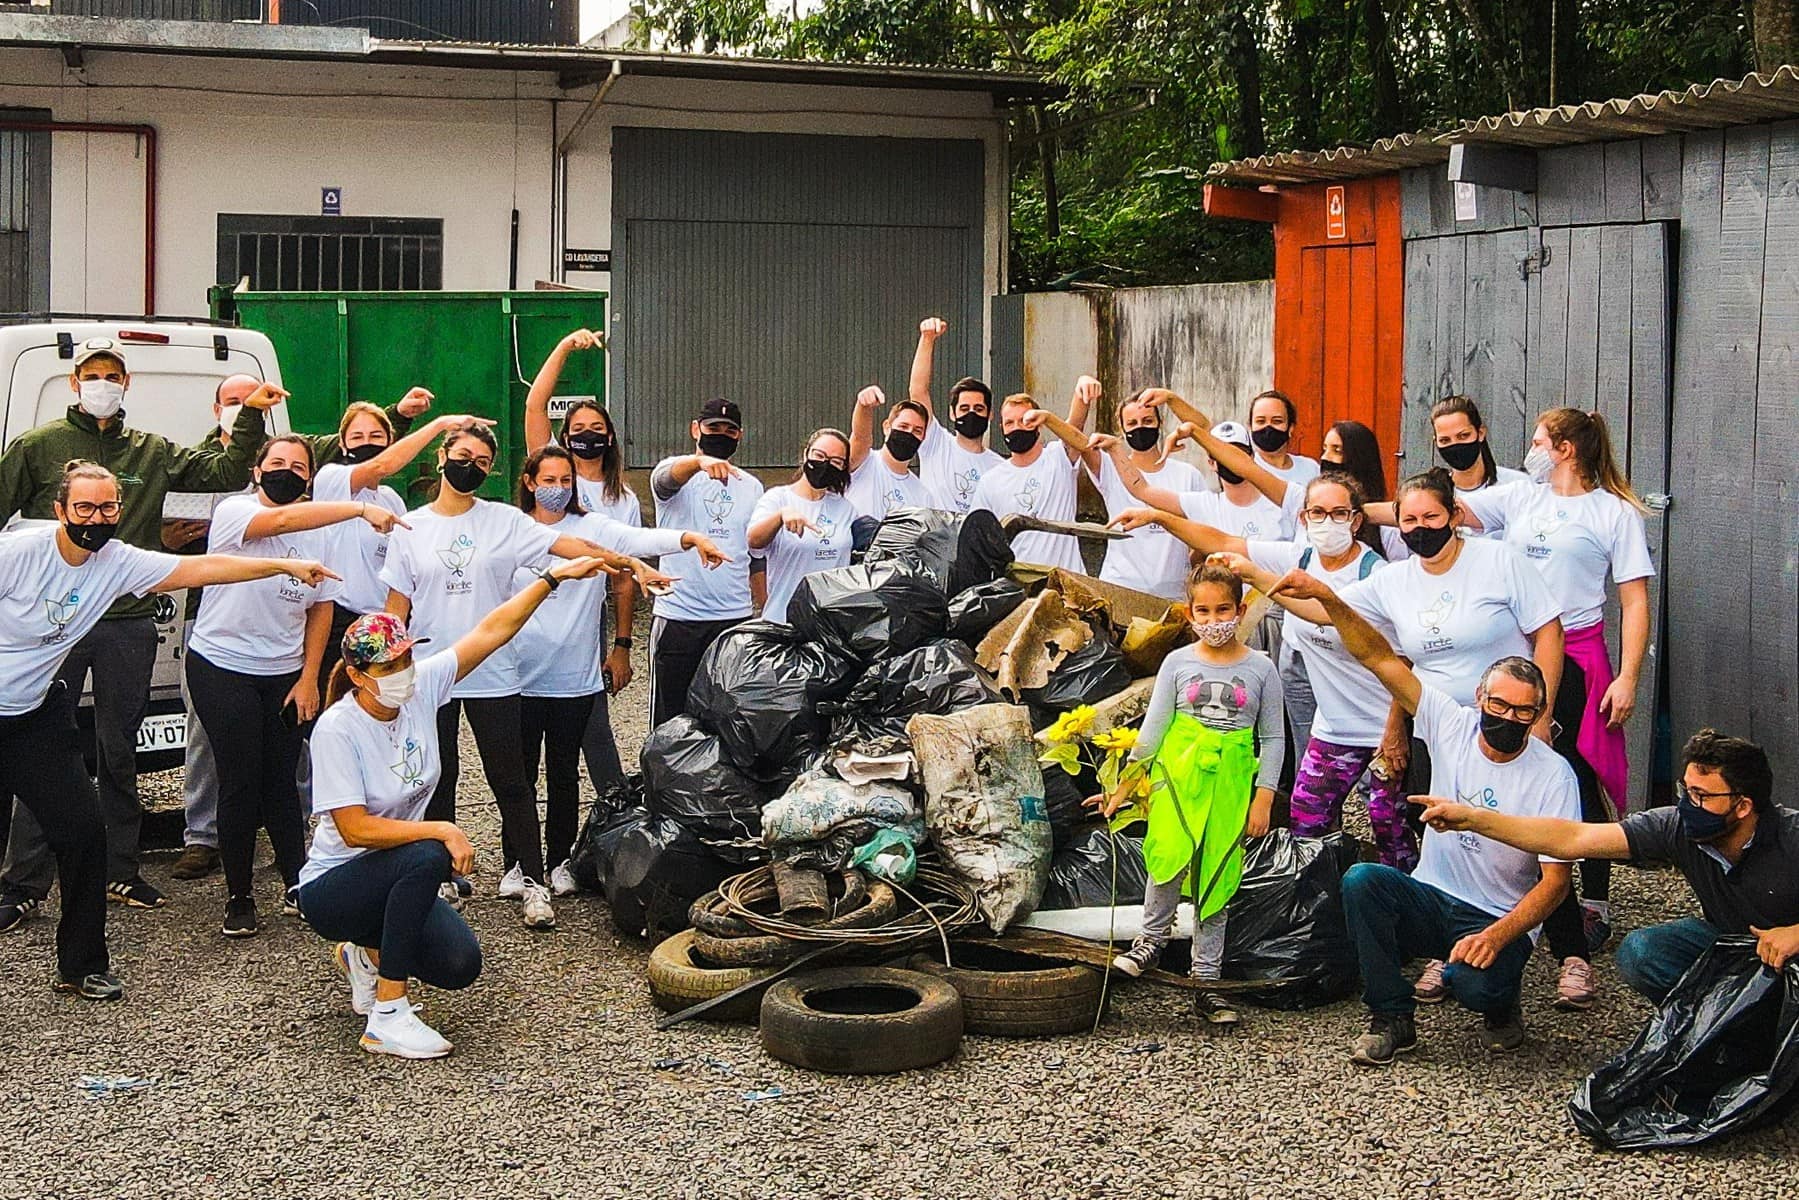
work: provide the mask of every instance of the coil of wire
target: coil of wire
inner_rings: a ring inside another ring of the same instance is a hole
[[[915,907],[883,924],[862,928],[823,929],[799,924],[755,910],[750,904],[773,893],[772,866],[765,865],[723,881],[717,889],[723,911],[765,934],[801,942],[847,944],[878,947],[900,946],[934,933],[945,939],[950,932],[984,924],[975,892],[955,876],[937,866],[921,863],[910,887],[891,885]]]

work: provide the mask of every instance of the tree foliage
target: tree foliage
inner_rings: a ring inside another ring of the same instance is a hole
[[[1015,288],[1055,286],[1075,279],[1127,285],[1264,277],[1270,272],[1271,249],[1265,229],[1201,215],[1201,179],[1213,161],[1274,151],[1352,144],[1509,110],[1630,95],[1747,73],[1758,48],[1790,35],[1792,5],[1779,0],[1174,0],[814,0],[803,8],[760,0],[643,0],[636,11],[640,38],[663,47],[803,59],[1041,71],[1068,90],[1065,100],[1021,109],[1012,124],[1012,278]],[[1773,9],[1786,12],[1787,32],[1774,31]]]

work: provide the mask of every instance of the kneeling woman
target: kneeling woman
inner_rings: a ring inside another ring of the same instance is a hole
[[[313,809],[321,817],[301,877],[299,900],[303,916],[323,937],[342,940],[335,953],[350,982],[352,1009],[368,1018],[360,1044],[371,1053],[433,1059],[450,1053],[453,1045],[420,1020],[406,996],[409,978],[449,990],[467,987],[480,975],[480,946],[462,917],[438,892],[443,883],[474,870],[474,848],[454,822],[422,820],[443,770],[436,711],[450,699],[454,685],[512,640],[539,605],[564,581],[590,578],[606,569],[597,557],[560,561],[486,616],[447,650],[414,663],[412,640],[400,618],[383,612],[358,618],[346,631],[329,688],[330,704],[314,729]]]

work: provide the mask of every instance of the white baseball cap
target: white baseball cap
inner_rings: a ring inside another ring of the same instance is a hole
[[[1211,435],[1221,441],[1242,447],[1247,450],[1251,447],[1252,441],[1249,432],[1243,424],[1233,421],[1226,421],[1216,424],[1211,430]]]

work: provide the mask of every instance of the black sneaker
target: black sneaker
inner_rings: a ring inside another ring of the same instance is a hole
[[[285,889],[281,909],[283,916],[302,916],[299,901],[299,887],[297,884]]]
[[[1490,1053],[1497,1054],[1514,1052],[1524,1044],[1525,1032],[1519,1007],[1515,1006],[1503,1013],[1484,1015],[1481,1037],[1482,1044]]]
[[[1197,991],[1193,1001],[1195,1013],[1209,1024],[1215,1026],[1232,1026],[1240,1022],[1240,1015],[1233,1005],[1223,996],[1213,991]]]
[[[254,936],[258,931],[257,910],[253,898],[245,896],[237,896],[229,899],[222,927],[223,934],[228,937],[243,938]]]
[[[58,979],[52,989],[59,993],[76,995],[87,1000],[118,1000],[123,998],[123,987],[119,980],[111,974],[97,973],[84,976],[79,982]]]
[[[40,911],[42,900],[22,895],[10,895],[0,898],[0,933],[9,932],[20,928],[26,920],[36,915]]]
[[[170,869],[171,877],[180,880],[194,880],[203,878],[217,871],[220,865],[219,851],[215,848],[201,844],[191,844],[186,847]]]
[[[153,909],[166,906],[167,897],[140,876],[127,880],[108,884],[108,900],[133,908]]]
[[[1416,1047],[1417,1041],[1414,1018],[1410,1015],[1387,1015],[1371,1014],[1367,1032],[1357,1038],[1352,1045],[1351,1061],[1363,1065],[1378,1066],[1390,1064],[1397,1054],[1409,1052]]]

